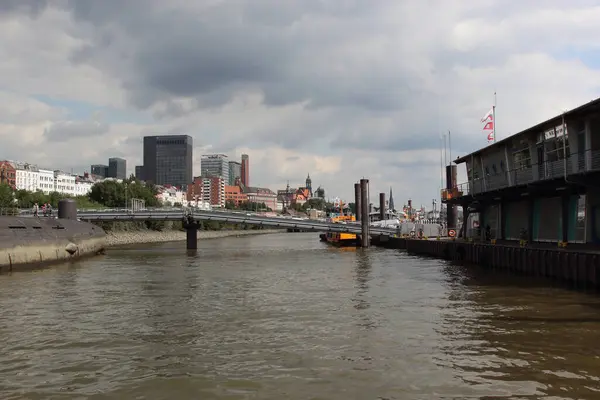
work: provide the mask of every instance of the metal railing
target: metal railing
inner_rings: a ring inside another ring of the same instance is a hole
[[[573,153],[566,158],[555,160],[548,160],[541,163],[532,164],[528,163],[524,166],[506,171],[492,174],[488,174],[483,177],[459,184],[454,189],[442,189],[441,194],[442,200],[448,200],[465,196],[488,192],[515,186],[525,185],[534,182],[538,182],[576,175],[582,173],[594,171],[600,171],[600,150],[589,150],[581,152]]]

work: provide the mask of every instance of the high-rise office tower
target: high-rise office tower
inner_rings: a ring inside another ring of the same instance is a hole
[[[229,161],[229,181],[228,185],[232,186],[235,185],[236,178],[242,179],[241,178],[241,163],[236,161]]]
[[[136,166],[135,167],[135,177],[139,180],[145,180],[145,178],[143,174],[143,166],[139,165],[138,165]]]
[[[227,155],[222,154],[212,154],[208,155],[203,155],[201,158],[201,172],[202,176],[207,177],[213,176],[214,177],[220,177],[225,183],[229,183],[229,164]]]
[[[188,135],[164,135],[162,136],[148,136],[144,137],[143,148],[143,175],[146,181],[160,185],[171,185],[179,187],[185,187],[193,181],[193,139]]]
[[[119,179],[127,179],[126,172],[126,160],[122,158],[112,157],[114,158],[109,158],[108,169],[108,177]]]
[[[241,159],[241,181],[244,186],[248,187],[249,185],[249,156],[246,154],[242,154]]]

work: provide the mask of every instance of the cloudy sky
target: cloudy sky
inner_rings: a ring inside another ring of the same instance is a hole
[[[0,0],[0,158],[33,162],[41,166],[82,172],[114,155],[127,158],[130,173],[142,159],[141,136],[152,134],[181,133],[193,136],[195,147],[195,174],[199,174],[201,153],[222,152],[237,160],[242,152],[251,155],[251,184],[276,188],[301,184],[310,172],[314,186],[322,185],[329,196],[352,197],[353,183],[364,176],[371,180],[371,197],[393,186],[397,203],[411,196],[418,205],[440,196],[440,134],[452,130],[452,158],[486,145],[479,121],[491,106],[497,90],[498,138],[502,138],[600,95],[600,4],[591,0],[219,0]]]

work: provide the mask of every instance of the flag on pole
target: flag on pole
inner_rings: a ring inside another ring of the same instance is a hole
[[[495,142],[495,107],[492,107],[485,115],[481,120],[481,123],[484,124],[483,129],[484,132],[487,133],[487,137],[488,143]]]

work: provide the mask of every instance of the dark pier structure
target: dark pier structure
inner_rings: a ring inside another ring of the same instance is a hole
[[[370,242],[370,237],[369,228],[370,220],[369,216],[370,212],[369,205],[369,179],[360,179],[360,203],[361,207],[360,210],[361,218],[360,216],[361,228],[361,247],[369,248]]]
[[[412,253],[477,264],[481,266],[569,282],[584,288],[600,288],[600,98],[465,156],[457,158],[452,166],[446,167],[447,188],[442,191],[442,200],[448,207],[448,228],[457,230],[457,238],[453,240],[413,240],[401,238],[373,238],[373,244],[406,250]],[[467,182],[456,184],[456,167],[466,167]],[[458,226],[456,207],[461,207],[463,211],[462,225]]]

